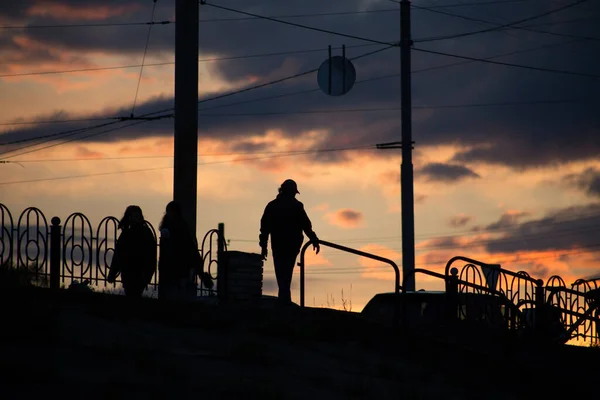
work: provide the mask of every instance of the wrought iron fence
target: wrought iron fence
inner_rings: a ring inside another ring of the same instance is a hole
[[[43,212],[35,207],[26,208],[19,216],[16,223],[10,211],[5,205],[0,203],[0,265],[26,270],[33,281],[38,285],[60,287],[61,285],[68,286],[76,280],[87,281],[94,287],[104,291],[118,291],[121,282],[118,278],[115,283],[106,282],[118,236],[118,219],[113,216],[104,217],[97,226],[93,226],[89,219],[83,214],[78,212],[70,214],[61,225],[60,217],[53,217],[49,223]],[[199,249],[205,271],[209,273],[215,285],[210,289],[205,287],[196,275],[196,282],[199,296],[216,295],[218,286],[218,269],[213,267],[218,264],[219,253],[225,250],[224,230],[221,223],[218,229],[213,229],[206,233]],[[158,264],[156,265],[155,272],[146,292],[147,295],[156,296],[159,278]],[[152,224],[146,220],[146,223],[153,233],[157,253],[159,248],[156,231]]]
[[[451,259],[446,266],[446,277],[450,277],[451,266],[459,260],[465,263],[460,270],[454,268],[458,276],[458,291],[480,293],[494,291],[504,296],[517,306],[529,324],[534,325],[551,321],[557,322],[557,334],[562,335],[567,339],[582,339],[587,342],[597,345],[600,341],[600,311],[598,307],[597,299],[589,296],[594,290],[598,290],[598,280],[590,280],[580,279],[576,281],[568,288],[564,280],[559,276],[553,276],[548,279],[545,285],[543,280],[534,278],[524,271],[515,272],[501,268],[500,264],[489,264],[479,261],[459,256]],[[546,322],[541,322],[543,313]]]

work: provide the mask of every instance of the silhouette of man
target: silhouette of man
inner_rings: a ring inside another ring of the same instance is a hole
[[[296,259],[300,251],[304,239],[302,231],[306,234],[313,244],[313,248],[318,255],[320,248],[317,236],[312,229],[312,225],[302,203],[295,198],[299,192],[295,181],[288,179],[281,184],[277,197],[267,204],[261,219],[259,242],[262,250],[261,254],[264,261],[268,254],[267,248],[269,235],[271,235],[271,243],[275,272],[279,290],[278,295],[279,300],[284,303],[291,303],[291,293],[290,289],[293,271]]]

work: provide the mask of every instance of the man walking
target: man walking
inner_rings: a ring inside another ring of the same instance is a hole
[[[291,303],[291,293],[290,289],[293,271],[296,259],[300,251],[304,239],[302,231],[306,234],[313,244],[313,248],[318,255],[320,249],[318,238],[312,229],[312,225],[302,203],[295,198],[299,192],[295,181],[288,179],[281,184],[277,197],[267,204],[261,219],[259,242],[262,250],[261,254],[263,259],[266,260],[268,252],[267,248],[269,235],[271,235],[271,247],[273,254],[274,267],[279,290],[278,296],[280,301],[284,303]]]

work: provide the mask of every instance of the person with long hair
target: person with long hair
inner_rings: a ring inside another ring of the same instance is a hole
[[[295,262],[304,240],[303,231],[309,239],[313,246],[314,251],[318,254],[320,250],[319,240],[312,228],[312,224],[304,208],[304,204],[294,197],[299,193],[296,182],[288,178],[280,186],[276,198],[268,203],[261,218],[260,227],[259,244],[261,248],[261,255],[264,262],[268,256],[268,240],[271,236],[271,247],[273,254],[274,267],[278,286],[278,299],[285,305],[291,304],[291,284]]]
[[[199,275],[205,287],[211,288],[213,283],[209,275],[203,271],[202,259],[199,253],[197,239],[184,219],[179,203],[172,201],[167,204],[164,216],[159,226],[160,234],[159,267],[159,299],[190,300],[196,298],[195,274]]]
[[[155,235],[146,223],[141,208],[136,205],[131,205],[126,208],[123,216],[119,222],[118,227],[121,232],[117,241],[107,280],[113,284],[120,273],[125,295],[131,297],[141,297],[144,290],[151,281],[157,265],[157,252]]]

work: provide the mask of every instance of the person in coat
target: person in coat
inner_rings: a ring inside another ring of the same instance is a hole
[[[141,208],[136,205],[131,205],[126,208],[123,216],[119,222],[118,228],[121,232],[117,241],[107,280],[113,284],[120,273],[125,295],[131,297],[141,297],[144,290],[150,282],[156,269],[157,259],[157,249],[155,235],[145,221]]]
[[[182,300],[193,300],[196,296],[195,274],[199,275],[206,288],[212,288],[213,284],[210,274],[204,273],[202,258],[199,252],[197,240],[183,217],[179,203],[172,201],[167,204],[165,214],[159,226],[160,232],[159,271],[159,299]]]
[[[291,283],[294,266],[304,240],[303,231],[312,243],[316,254],[320,252],[319,240],[312,228],[312,224],[306,212],[302,203],[295,198],[299,192],[295,181],[288,179],[281,184],[276,198],[268,203],[261,218],[260,225],[259,243],[263,260],[266,260],[268,253],[268,238],[271,237],[271,247],[278,286],[278,299],[284,303],[291,303]]]

